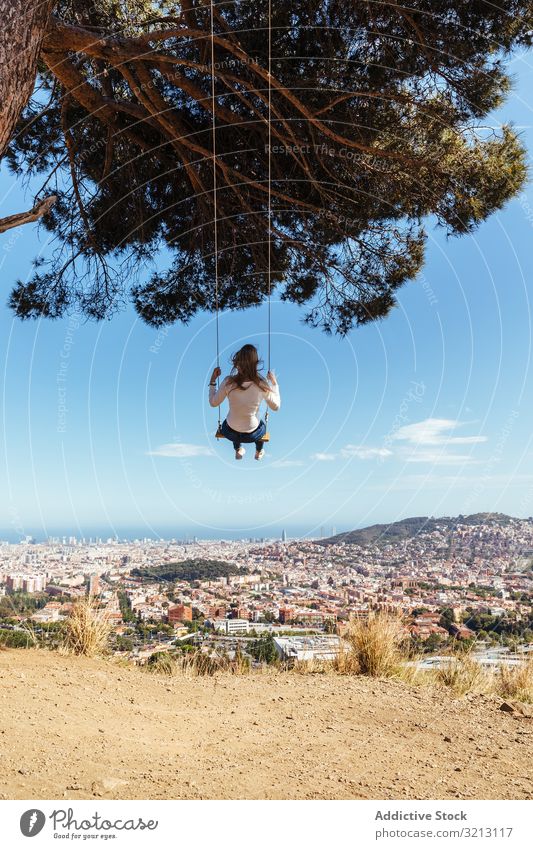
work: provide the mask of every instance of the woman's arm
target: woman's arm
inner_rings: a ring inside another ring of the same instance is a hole
[[[274,411],[279,411],[281,403],[279,387],[275,374],[271,371],[268,371],[267,378],[272,385],[266,395],[266,402],[269,408]]]
[[[218,367],[213,370],[209,384],[209,403],[211,407],[218,407],[223,402],[227,395],[227,379],[223,380],[218,390],[216,388],[216,381],[222,372]]]

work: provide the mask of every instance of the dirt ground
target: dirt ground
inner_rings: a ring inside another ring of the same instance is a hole
[[[85,799],[89,798],[210,799],[421,799],[430,798],[533,799],[533,720],[501,712],[498,698],[478,696],[457,699],[439,692],[395,682],[315,674],[304,676],[287,673],[211,678],[164,678],[108,662],[64,656],[37,650],[0,650],[0,799]]]

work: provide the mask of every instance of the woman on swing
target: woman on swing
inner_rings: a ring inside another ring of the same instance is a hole
[[[213,370],[209,385],[209,402],[212,407],[219,407],[226,397],[229,402],[229,414],[220,427],[224,437],[231,441],[235,450],[235,460],[241,460],[245,453],[242,443],[256,443],[255,459],[260,460],[265,456],[263,438],[266,433],[266,423],[258,417],[260,405],[263,399],[271,410],[276,411],[280,409],[280,397],[279,388],[274,373],[269,370],[266,380],[260,373],[259,369],[261,365],[256,347],[246,343],[232,358],[233,368],[229,376],[225,377],[217,391],[215,382],[222,372],[218,367]]]

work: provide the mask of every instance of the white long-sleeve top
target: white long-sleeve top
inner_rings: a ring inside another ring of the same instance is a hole
[[[250,433],[258,427],[260,422],[258,415],[261,402],[265,401],[270,409],[274,411],[279,410],[281,401],[278,384],[272,385],[268,390],[262,389],[256,384],[250,381],[245,382],[242,389],[235,385],[229,376],[224,378],[217,391],[215,386],[209,386],[209,402],[212,407],[219,407],[227,397],[230,409],[226,420],[231,428],[241,433]]]

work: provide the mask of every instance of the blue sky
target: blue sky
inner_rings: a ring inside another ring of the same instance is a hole
[[[424,275],[401,291],[399,307],[386,321],[352,332],[347,339],[330,338],[301,324],[302,312],[289,304],[273,303],[272,361],[281,385],[282,410],[271,417],[271,442],[264,463],[255,463],[250,450],[243,462],[235,463],[229,443],[215,443],[216,414],[207,404],[207,384],[215,355],[213,316],[202,314],[186,327],[178,325],[159,332],[142,324],[131,309],[100,325],[86,324],[74,316],[53,322],[21,322],[14,319],[4,303],[14,279],[28,276],[32,258],[46,249],[46,234],[32,224],[0,236],[0,265],[4,296],[0,304],[0,352],[2,393],[0,538],[18,539],[22,534],[139,535],[234,537],[278,535],[283,528],[295,535],[345,529],[417,515],[438,515],[497,510],[520,516],[533,515],[533,449],[531,419],[531,282],[533,271],[533,188],[530,184],[522,195],[468,238],[447,240],[442,231],[431,229]],[[532,54],[523,54],[514,59],[515,89],[494,123],[512,119],[533,151]],[[221,316],[222,366],[241,343],[252,341],[265,351],[266,308]],[[22,208],[32,199],[3,171],[0,196],[2,216]]]

